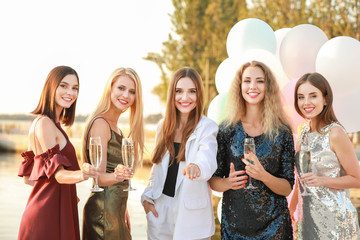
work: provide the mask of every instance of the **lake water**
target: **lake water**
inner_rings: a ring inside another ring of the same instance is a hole
[[[31,186],[24,184],[23,179],[17,176],[18,169],[22,159],[19,153],[0,153],[0,227],[0,240],[10,240],[17,239],[17,236],[22,214],[25,207],[32,188]],[[138,169],[132,182],[132,185],[138,190],[129,192],[128,209],[131,219],[132,233],[133,240],[146,240],[146,216],[140,201],[140,197],[146,185],[150,171],[150,167],[144,167]],[[83,208],[90,193],[91,179],[90,179],[81,183],[77,184],[77,191],[80,201],[78,205],[80,224],[81,229]],[[219,225],[217,225],[217,234],[211,239],[220,239],[219,234]]]
[[[24,184],[22,178],[17,177],[18,167],[22,160],[20,154],[4,153],[0,153],[0,211],[1,215],[0,222],[0,239],[5,240],[10,240],[17,239],[18,230],[22,214],[25,207],[32,188],[31,186]],[[146,180],[149,174],[150,168],[146,167],[138,171],[132,183],[137,190],[129,193],[128,208],[131,219],[132,231],[133,240],[146,240],[146,217],[140,202],[140,196],[144,189],[145,188]],[[89,189],[91,186],[91,179],[78,184],[77,185],[77,191],[80,201],[78,206],[79,212],[80,224],[82,221],[82,214],[84,205],[90,193]],[[140,178],[136,177],[138,176],[143,176]]]
[[[21,217],[31,191],[31,186],[24,184],[22,178],[17,177],[18,168],[22,160],[20,153],[0,153],[0,240],[10,240],[17,239],[17,235]],[[140,202],[140,197],[146,185],[150,171],[150,167],[144,167],[138,169],[131,184],[138,190],[130,192],[128,202],[128,209],[131,220],[133,240],[146,240],[146,217]],[[0,120],[0,133],[6,133],[11,134],[16,137],[13,141],[17,144],[24,141],[23,148],[27,148],[27,139],[26,135],[30,125],[30,121],[6,121]],[[81,228],[83,208],[90,193],[89,189],[91,184],[91,179],[84,182],[77,184],[77,192],[80,199],[78,206],[79,211],[80,227]],[[150,153],[153,148],[153,138],[156,125],[146,125],[148,137],[151,141],[146,143],[147,148]],[[354,205],[360,210],[360,189],[351,189],[350,194]],[[82,129],[82,123],[76,123],[68,134],[76,138],[81,137]],[[216,219],[216,232],[211,240],[216,240],[220,239],[220,228],[218,219]],[[217,211],[216,207],[220,199],[218,196],[214,196],[213,201],[215,217],[217,215]],[[355,150],[360,161],[360,147]],[[73,144],[80,143],[72,139]]]
[[[32,188],[31,186],[24,184],[23,179],[17,176],[18,169],[21,162],[23,160],[19,153],[0,153],[0,240],[10,240],[17,239],[18,230],[22,215]],[[128,209],[130,216],[133,240],[146,240],[146,216],[140,201],[140,197],[147,183],[150,172],[150,167],[144,167],[137,170],[132,183],[137,190],[129,193],[128,204]],[[10,141],[18,151],[24,151],[27,147],[27,135],[31,122],[26,120],[0,120],[0,141]],[[78,205],[80,225],[81,230],[82,220],[83,208],[90,194],[90,189],[93,181],[90,179],[81,183],[77,184],[77,193],[80,200]],[[75,122],[73,126],[69,129],[65,129],[75,147],[80,149],[83,124],[82,122]],[[155,134],[156,128],[156,124],[146,124],[146,140],[145,145],[147,150],[144,157],[148,158],[153,148]],[[213,240],[220,239],[219,224],[217,224],[216,234],[212,238]],[[219,197],[213,197],[215,207],[219,201]],[[128,129],[120,124],[119,126],[125,134]]]
[[[0,153],[0,240],[10,240],[17,239],[18,230],[22,214],[31,191],[31,186],[24,184],[23,179],[17,176],[18,168],[22,160],[22,159],[19,153]],[[140,197],[146,185],[150,172],[150,167],[144,167],[138,169],[131,184],[138,190],[129,193],[128,206],[128,210],[131,218],[132,234],[133,240],[146,240],[146,217],[142,206],[140,202]],[[80,227],[81,229],[83,207],[90,193],[91,179],[90,179],[81,183],[77,184],[77,192],[80,199],[78,206],[79,212]],[[351,189],[350,193],[353,204],[360,210],[360,189]],[[220,228],[218,219],[216,219],[216,232],[212,239],[213,240],[220,240]],[[214,196],[213,199],[214,211],[216,217],[217,215],[217,211],[216,207],[220,199],[218,196]],[[360,151],[357,151],[358,155]]]

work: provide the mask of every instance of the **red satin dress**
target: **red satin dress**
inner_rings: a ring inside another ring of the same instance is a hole
[[[75,150],[64,130],[60,126],[60,124],[56,124],[59,130],[63,133],[67,141],[66,145],[61,151],[58,144],[40,155],[34,156],[34,151],[28,151],[21,154],[24,160],[21,164],[18,175],[19,177],[30,176],[29,179],[36,181],[25,208],[20,225],[18,239],[25,240],[31,239],[35,240],[65,240],[80,239],[76,188],[75,184],[59,184],[55,179],[54,175],[58,167],[62,166],[67,170],[79,170],[79,166],[77,160]]]

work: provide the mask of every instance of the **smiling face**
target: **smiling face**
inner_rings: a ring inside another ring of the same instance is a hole
[[[264,73],[261,68],[249,66],[244,71],[242,77],[241,88],[242,96],[247,104],[258,104],[262,102],[265,96],[265,77]]]
[[[135,97],[136,89],[135,83],[130,77],[126,75],[123,75],[118,77],[118,78],[113,84],[111,88],[111,99],[112,105],[113,105],[122,112],[123,112],[128,108],[133,105],[135,101]]]
[[[78,94],[79,85],[78,82],[76,75],[70,74],[64,77],[61,81],[56,90],[55,95],[55,100],[56,108],[60,110],[60,112],[62,108],[70,108],[72,104],[76,101]]]
[[[300,85],[297,91],[297,105],[304,117],[311,120],[316,118],[323,110],[326,103],[325,99],[323,96],[322,92],[308,81]]]
[[[175,90],[175,105],[178,110],[181,114],[185,114],[187,115],[196,107],[197,95],[197,90],[195,85],[192,79],[188,77],[184,77],[184,78],[179,79],[176,85]]]

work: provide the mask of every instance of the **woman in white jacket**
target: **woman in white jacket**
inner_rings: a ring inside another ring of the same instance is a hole
[[[217,168],[216,156],[217,150],[216,136],[219,128],[214,121],[202,116],[203,104],[203,88],[201,78],[197,71],[189,67],[184,67],[175,72],[169,86],[165,119],[159,123],[156,139],[156,145],[152,159],[153,165],[148,185],[141,198],[144,209],[147,215],[147,229],[148,239],[155,240],[179,239],[183,240],[208,239],[214,234],[215,226],[211,198],[208,181]]]

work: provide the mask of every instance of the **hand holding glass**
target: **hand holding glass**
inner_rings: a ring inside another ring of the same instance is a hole
[[[101,162],[102,156],[102,152],[101,139],[98,135],[97,137],[90,137],[89,152],[90,160],[92,165],[97,169],[99,168]],[[98,184],[98,177],[97,177],[93,179],[95,180],[95,186],[89,190],[93,191],[91,192],[100,192],[104,190],[104,189],[99,187]]]
[[[134,163],[134,149],[133,142],[131,138],[123,138],[122,141],[122,157],[124,165],[129,169],[132,170]],[[131,179],[129,179],[129,185],[127,189],[124,189],[124,191],[132,191],[137,189],[131,187]]]
[[[308,130],[310,129],[304,129],[304,132],[302,132],[301,137],[301,149],[298,155],[300,155],[294,159],[299,172],[300,176],[304,173],[307,173],[311,171],[311,154],[309,150],[309,141]],[[304,190],[305,191],[301,193],[302,196],[306,196],[310,195],[310,192],[308,192],[306,183],[304,182],[303,181]]]
[[[244,143],[244,155],[249,153],[249,151],[253,153],[254,154],[256,154],[254,139],[252,138],[245,138]],[[249,175],[249,182],[248,186],[245,187],[245,189],[256,189],[258,188],[253,185],[252,184],[252,179]],[[252,164],[254,164],[254,162],[250,159],[246,158],[246,160]]]
[[[311,164],[311,156],[310,151],[306,150],[300,150],[298,159],[296,158],[298,161],[297,166],[299,166],[300,175],[304,174],[302,173],[306,173],[310,172]],[[302,196],[306,196],[310,195],[310,194],[307,189],[305,182],[303,182],[304,186],[304,192],[301,193]]]

